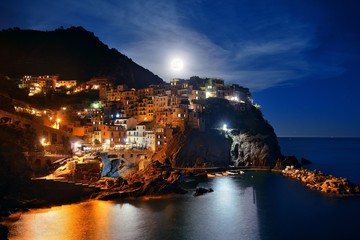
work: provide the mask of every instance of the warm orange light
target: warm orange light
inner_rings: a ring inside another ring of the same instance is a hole
[[[42,146],[48,146],[49,144],[49,142],[48,144],[45,138],[42,138],[40,142]]]

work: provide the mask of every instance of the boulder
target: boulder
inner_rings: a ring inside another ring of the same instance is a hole
[[[209,192],[213,192],[214,190],[211,188],[207,188],[200,187],[196,188],[196,189],[193,195],[194,196],[199,196]]]

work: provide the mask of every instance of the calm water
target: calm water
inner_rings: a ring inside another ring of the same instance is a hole
[[[166,239],[359,239],[358,229],[360,225],[360,197],[334,197],[310,190],[298,182],[270,172],[250,172],[240,176],[219,177],[200,182],[198,186],[211,187],[216,191],[199,197],[194,197],[190,194],[163,199],[138,200],[123,202],[92,201],[42,210],[31,211],[20,216],[13,216],[13,221],[7,223],[10,228],[10,239],[45,239],[49,240],[62,239],[76,240],[81,239]],[[314,139],[280,139],[282,150],[285,154],[291,154],[307,158],[313,161],[316,168],[347,176],[354,181],[359,179],[359,162],[358,153],[360,149],[360,139],[354,139]]]
[[[279,138],[279,141],[283,155],[293,155],[297,156],[299,160],[303,157],[313,162],[314,163],[306,167],[310,169],[317,169],[330,174],[340,177],[345,177],[354,182],[360,183],[360,138]]]

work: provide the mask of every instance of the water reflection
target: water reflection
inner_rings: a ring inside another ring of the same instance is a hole
[[[72,240],[91,239],[219,239],[227,238],[242,239],[260,239],[257,211],[257,205],[253,201],[253,188],[250,181],[240,177],[220,177],[198,184],[204,187],[211,187],[216,191],[194,198],[191,193],[183,196],[162,199],[136,200],[125,202],[92,201],[37,211],[31,211],[22,215],[15,223],[10,224],[11,239],[45,239],[49,240],[66,239]]]
[[[193,197],[191,192],[186,195],[167,198],[121,202],[92,201],[43,210],[31,211],[21,215],[17,222],[7,222],[10,229],[10,239],[38,239],[55,240],[59,239],[80,240],[105,239],[109,240],[124,239],[229,239],[306,239],[310,237],[316,239],[352,239],[358,228],[360,211],[359,197],[349,198],[330,197],[315,191],[310,190],[300,183],[272,173],[259,173],[251,172],[239,177],[220,177],[207,180],[199,183],[199,187],[212,187],[215,191],[198,197]]]

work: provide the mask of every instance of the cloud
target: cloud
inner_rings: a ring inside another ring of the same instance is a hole
[[[221,9],[215,7],[208,9],[209,4],[216,4],[200,1],[182,2],[161,0],[155,1],[136,0],[128,1],[99,1],[95,0],[73,1],[68,0],[51,2],[38,0],[21,6],[25,9],[28,27],[43,30],[50,30],[60,26],[81,25],[98,35],[101,40],[111,47],[115,47],[139,64],[147,68],[167,81],[173,78],[187,78],[194,75],[205,77],[217,77],[233,83],[239,83],[256,91],[280,85],[288,84],[297,79],[317,73],[317,75],[338,74],[343,70],[310,62],[306,57],[306,52],[314,46],[314,34],[313,27],[292,17],[280,7],[264,9],[261,4],[251,3],[221,4]],[[173,72],[169,65],[172,58],[182,58],[185,63],[184,70],[180,72]]]
[[[274,37],[270,40],[265,41],[262,37],[256,36],[250,39],[242,39],[240,36],[232,41],[236,42],[230,45],[215,43],[210,34],[215,29],[208,29],[208,32],[201,32],[183,24],[180,20],[187,17],[179,14],[174,5],[169,5],[167,1],[143,5],[136,2],[128,7],[133,15],[128,17],[126,25],[135,26],[131,33],[137,36],[135,40],[126,44],[122,43],[118,48],[137,62],[154,72],[167,81],[176,77],[187,78],[193,75],[222,78],[230,82],[242,84],[255,90],[259,90],[275,86],[306,75],[309,69],[301,53],[311,45],[311,37],[296,36]],[[177,57],[184,59],[185,67],[183,72],[172,72],[169,66],[171,59]],[[256,31],[262,31],[262,27],[258,25]],[[294,25],[293,31],[299,27]]]

